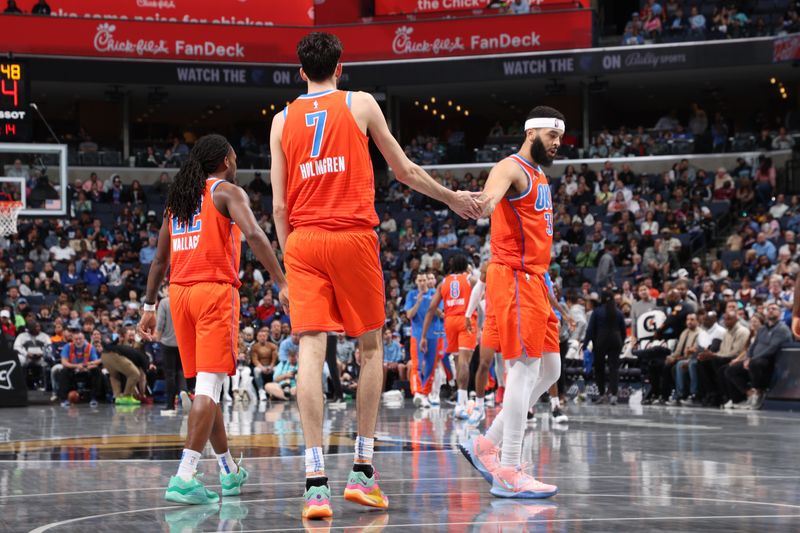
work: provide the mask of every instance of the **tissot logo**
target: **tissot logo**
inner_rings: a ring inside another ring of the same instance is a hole
[[[13,390],[13,385],[11,379],[12,373],[16,366],[16,361],[11,360],[0,363],[0,390]]]

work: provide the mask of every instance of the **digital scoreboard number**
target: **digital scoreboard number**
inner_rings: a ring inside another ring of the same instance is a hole
[[[16,141],[27,142],[31,140],[32,132],[31,124],[32,118],[29,103],[29,82],[26,63],[16,61],[0,60],[0,142],[12,142]]]

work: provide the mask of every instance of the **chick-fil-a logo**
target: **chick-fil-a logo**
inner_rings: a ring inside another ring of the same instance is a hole
[[[443,53],[450,53],[465,49],[465,46],[460,37],[442,39],[438,38],[432,41],[426,40],[415,42],[410,38],[415,28],[407,26],[401,26],[396,31],[392,44],[392,50],[397,55],[401,55],[427,53],[432,53],[436,55]]]
[[[113,34],[117,28],[114,24],[103,23],[97,26],[97,32],[94,38],[94,47],[98,52],[105,53],[114,53],[135,54],[141,56],[147,54],[151,55],[168,54],[169,50],[164,39],[160,41],[140,39],[136,42],[129,40],[116,40]]]

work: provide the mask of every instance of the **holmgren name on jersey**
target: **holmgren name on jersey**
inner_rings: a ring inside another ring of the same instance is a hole
[[[300,164],[299,169],[303,180],[313,177],[328,173],[338,173],[346,171],[345,156],[335,156],[333,157],[326,157],[305,162]]]

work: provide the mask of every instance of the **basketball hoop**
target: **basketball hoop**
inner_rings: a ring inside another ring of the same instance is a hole
[[[0,201],[0,236],[6,236],[17,233],[17,222],[20,211],[22,210],[24,206],[22,202],[16,201]]]

